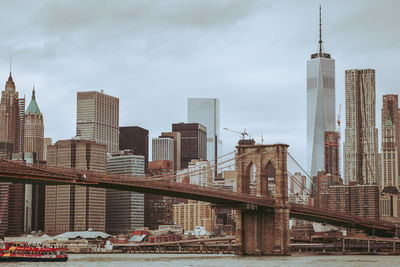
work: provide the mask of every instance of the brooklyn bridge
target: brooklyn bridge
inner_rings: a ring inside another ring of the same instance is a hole
[[[208,202],[225,207],[236,209],[236,239],[237,253],[247,255],[290,255],[290,235],[289,222],[291,218],[323,223],[354,229],[360,229],[369,234],[373,234],[377,236],[398,236],[398,226],[391,223],[379,220],[374,220],[314,207],[306,203],[302,204],[289,202],[288,176],[292,176],[287,169],[287,160],[293,157],[287,151],[289,145],[281,144],[266,145],[258,144],[239,144],[234,155],[234,165],[237,172],[236,185],[236,192],[188,184],[179,183],[178,174],[168,174],[146,177],[137,177],[92,171],[33,164],[27,164],[4,160],[0,160],[0,182],[54,185],[78,185],[147,193],[190,199]],[[274,195],[268,189],[271,178],[274,182]],[[255,174],[251,175],[252,169],[256,169]],[[251,188],[252,183],[255,187]]]

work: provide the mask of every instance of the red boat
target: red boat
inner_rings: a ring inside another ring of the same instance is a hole
[[[8,261],[17,262],[21,261],[38,262],[64,262],[68,260],[67,249],[62,247],[55,247],[37,246],[31,245],[27,243],[17,242],[6,242],[1,246],[0,251],[0,261]]]

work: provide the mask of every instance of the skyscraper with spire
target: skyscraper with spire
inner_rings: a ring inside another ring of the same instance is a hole
[[[388,95],[383,95],[383,102],[381,116],[382,114],[382,120],[381,118],[382,125],[381,129],[382,133],[382,141],[381,145],[382,151],[382,155],[381,159],[382,164],[381,185],[382,188],[389,186],[394,186],[399,188],[400,182],[400,166],[399,162],[400,150],[400,111],[398,103],[398,95],[392,94]]]
[[[31,101],[25,113],[24,140],[24,152],[32,152],[36,153],[36,159],[41,161],[44,160],[44,130],[43,115],[40,110],[36,101],[35,89],[33,86]]]
[[[0,145],[3,147],[7,147],[6,157],[11,158],[11,152],[19,153],[23,152],[24,142],[24,125],[25,99],[20,99],[13,80],[10,63],[10,73],[4,89],[1,94],[0,111]],[[24,233],[25,215],[24,209],[25,197],[25,191],[26,185],[20,184],[4,183],[0,183],[0,205],[7,208],[2,211],[2,218],[0,221],[0,236],[19,236]]]
[[[331,58],[330,54],[324,52],[322,38],[321,10],[320,6],[319,19],[319,46],[318,52],[311,55],[311,59],[307,61],[307,158],[308,170],[311,176],[316,176],[319,170],[324,170],[324,132],[335,130],[335,60]]]
[[[10,66],[10,74],[5,86],[5,90],[1,93],[0,112],[0,143],[8,143],[13,145],[13,152],[17,153],[19,152],[23,152],[24,124],[25,103],[25,99],[18,98],[18,92],[16,91],[16,87],[12,77],[11,68],[11,63]]]

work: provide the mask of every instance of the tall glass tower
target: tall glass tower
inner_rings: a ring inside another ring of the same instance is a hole
[[[312,176],[316,176],[319,170],[324,170],[324,135],[325,131],[335,131],[335,60],[331,58],[330,54],[324,53],[322,44],[321,23],[321,8],[320,6],[319,27],[319,51],[316,53],[311,55],[311,59],[307,61],[307,161],[309,174]]]
[[[220,138],[220,103],[219,99],[215,98],[188,98],[187,106],[188,112],[188,123],[199,123],[203,125],[207,128],[207,160],[214,161],[216,167],[218,163],[218,156],[222,156],[222,146],[223,144]],[[214,168],[215,177],[217,177],[217,168]]]

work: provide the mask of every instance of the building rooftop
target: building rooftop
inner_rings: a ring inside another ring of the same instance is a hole
[[[387,186],[389,187],[385,187],[382,191],[382,194],[399,194],[399,192],[397,188],[393,186]]]
[[[55,239],[60,239],[58,238],[65,239],[75,239],[79,238],[86,239],[95,239],[100,238],[105,239],[109,237],[110,237],[110,235],[103,232],[97,231],[80,231],[76,232],[67,232],[54,236]]]
[[[36,101],[35,94],[35,89],[33,88],[32,92],[32,96],[31,101],[26,111],[25,115],[32,114],[41,115],[41,114],[40,110]]]

